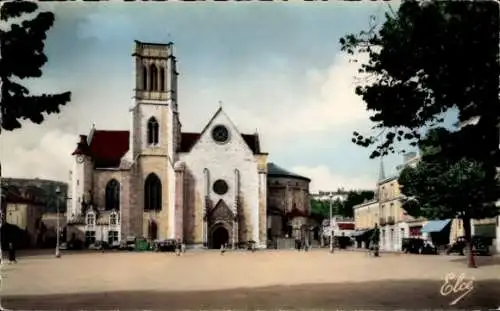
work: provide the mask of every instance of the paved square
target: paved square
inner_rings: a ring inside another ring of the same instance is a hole
[[[481,268],[471,269],[465,267],[465,257],[384,254],[379,258],[370,257],[365,252],[341,251],[331,254],[324,250],[315,250],[310,252],[285,251],[229,252],[223,255],[217,252],[190,252],[178,257],[171,253],[88,253],[63,255],[60,260],[48,255],[43,256],[21,257],[18,264],[4,266],[3,306],[12,309],[137,309],[141,308],[156,309],[243,308],[247,309],[288,307],[294,308],[377,307],[445,307],[460,294],[443,297],[439,292],[444,276],[451,272],[458,274],[462,273],[475,280],[475,289],[460,302],[459,307],[500,306],[500,257],[477,258]]]

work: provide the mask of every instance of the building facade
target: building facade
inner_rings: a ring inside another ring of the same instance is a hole
[[[408,216],[406,212],[402,207],[402,198],[398,182],[397,175],[380,181],[378,186],[379,200],[379,218],[378,222],[380,227],[380,249],[388,251],[401,251],[402,239],[409,236],[409,226],[405,218]]]
[[[398,182],[398,175],[389,177],[385,177],[383,165],[381,163],[380,174],[377,189],[377,195],[375,200],[363,203],[354,207],[355,222],[357,231],[356,236],[363,237],[362,240],[366,243],[367,238],[365,233],[374,228],[376,223],[380,229],[380,249],[386,251],[401,251],[403,238],[418,238],[429,240],[436,235],[447,236],[443,239],[450,243],[454,242],[458,237],[463,235],[463,225],[461,219],[435,220],[428,220],[422,217],[416,218],[409,215],[403,208],[403,203],[405,199],[400,190],[400,186]],[[415,166],[421,158],[415,153],[409,153],[404,156],[403,160],[403,164],[397,167],[398,173],[406,166]]]
[[[295,238],[302,239],[309,231],[310,201],[309,187],[310,179],[306,177],[290,172],[273,163],[268,163],[267,177],[268,187],[267,192],[268,238],[274,240],[280,238]]]
[[[185,242],[189,247],[218,248],[224,243],[233,248],[253,240],[259,248],[266,247],[268,229],[268,154],[260,150],[259,134],[242,134],[221,107],[199,133],[183,132],[178,109],[178,75],[172,43],[164,44],[136,42],[133,55],[135,67],[135,86],[130,131],[97,130],[94,125],[88,135],[82,135],[72,155],[74,159],[70,180],[70,190],[67,215],[69,225],[85,233],[87,242],[100,240],[114,243],[129,237],[142,237],[152,240],[176,239]]]
[[[354,206],[354,221],[356,230],[366,230],[371,229],[375,227],[375,225],[379,223],[379,204],[378,200],[370,200],[358,205]]]

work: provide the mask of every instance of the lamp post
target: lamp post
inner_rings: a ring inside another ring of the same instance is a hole
[[[56,243],[55,256],[56,258],[60,258],[61,257],[60,252],[60,229],[59,210],[59,199],[61,191],[59,186],[57,186],[55,190],[57,196],[56,209]]]
[[[332,224],[333,216],[333,196],[331,193],[329,196],[329,218],[330,238],[329,249],[330,253],[333,253],[334,251],[334,246],[333,242],[334,236],[334,232]]]
[[[1,162],[0,164],[0,265],[4,264],[3,263],[2,241],[1,236],[1,229],[3,226],[3,202],[2,183],[2,171]],[[1,115],[0,117],[0,129],[1,127]]]

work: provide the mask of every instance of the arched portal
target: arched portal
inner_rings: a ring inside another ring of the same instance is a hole
[[[228,244],[229,242],[229,233],[225,227],[221,226],[218,226],[213,230],[212,235],[212,240],[211,247],[214,249],[220,249],[222,244]]]
[[[152,241],[156,240],[158,237],[158,228],[157,223],[153,220],[152,219],[149,223],[148,228],[148,239]]]

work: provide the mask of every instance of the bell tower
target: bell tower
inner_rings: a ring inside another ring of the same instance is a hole
[[[136,195],[131,198],[130,203],[132,207],[128,212],[122,211],[122,217],[127,218],[129,225],[128,232],[133,235],[148,236],[148,224],[154,222],[157,227],[156,236],[161,239],[174,238],[175,221],[175,176],[174,163],[178,160],[177,151],[181,134],[178,111],[177,72],[173,43],[150,43],[135,41],[132,57],[134,61],[135,73],[134,105],[131,111],[132,120],[130,149],[133,160],[136,164],[133,169],[130,185]],[[158,194],[159,202],[153,209],[145,205],[146,194],[158,188],[162,189]],[[151,184],[148,180],[154,180],[154,188]]]
[[[173,43],[148,43],[135,41],[133,57],[135,64],[135,84],[134,95],[135,103],[132,116],[132,123],[131,147],[134,157],[143,154],[149,154],[154,149],[155,156],[162,152],[166,154],[174,161],[176,157],[175,153],[180,139],[180,126],[177,103],[178,97],[177,83],[178,75]]]

